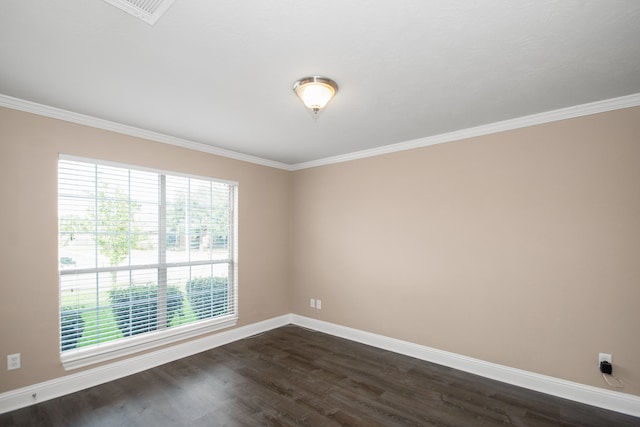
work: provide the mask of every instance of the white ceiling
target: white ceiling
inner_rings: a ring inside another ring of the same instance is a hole
[[[351,0],[177,0],[153,27],[102,0],[1,0],[0,5],[0,94],[277,162],[293,165],[390,145],[586,103],[640,93],[640,0],[481,0]],[[299,78],[313,74],[331,77],[341,86],[337,96],[315,120],[293,93],[292,84]]]

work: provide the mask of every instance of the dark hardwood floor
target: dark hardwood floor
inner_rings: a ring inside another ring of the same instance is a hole
[[[291,425],[322,426],[493,426],[502,425],[525,426],[640,426],[640,419],[545,395],[294,326],[287,326],[112,382],[5,414],[0,415],[0,426],[287,426]]]

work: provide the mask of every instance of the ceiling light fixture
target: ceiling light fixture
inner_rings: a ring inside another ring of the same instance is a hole
[[[293,86],[293,90],[306,106],[312,110],[316,115],[320,109],[324,108],[337,92],[338,90],[338,84],[329,78],[318,76],[312,76],[303,78],[295,82]]]

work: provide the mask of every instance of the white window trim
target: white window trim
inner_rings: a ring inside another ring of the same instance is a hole
[[[69,155],[59,153],[59,159],[92,163],[133,169],[189,178],[209,180],[228,184],[234,186],[233,226],[232,259],[234,283],[233,290],[233,314],[216,318],[156,331],[152,333],[94,345],[89,347],[70,350],[60,354],[60,359],[64,369],[68,371],[100,363],[167,345],[235,326],[239,318],[238,305],[238,213],[239,187],[237,182],[209,177],[151,168],[141,166]],[[60,332],[62,326],[58,323],[58,331]]]
[[[157,347],[174,343],[179,341],[235,326],[238,319],[237,315],[226,316],[175,327],[152,333],[120,340],[99,344],[90,348],[82,348],[61,353],[61,361],[65,370],[71,370],[92,365],[137,353],[147,351]]]

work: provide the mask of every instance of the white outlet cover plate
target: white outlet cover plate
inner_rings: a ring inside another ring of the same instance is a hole
[[[21,367],[20,353],[16,353],[18,354],[12,354],[7,356],[7,370],[11,370],[18,369]]]
[[[598,365],[600,365],[600,362],[605,361],[610,362],[608,363],[612,364],[612,356],[611,354],[603,353],[599,353],[598,360]]]

